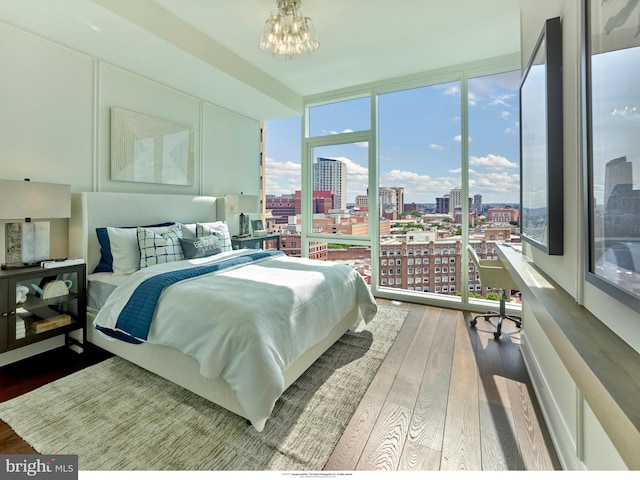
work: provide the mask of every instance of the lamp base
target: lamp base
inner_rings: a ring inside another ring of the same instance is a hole
[[[49,258],[50,236],[49,222],[24,222],[20,223],[7,223],[5,226],[5,261],[7,265],[26,264],[32,265]]]
[[[245,213],[241,213],[239,217],[239,237],[249,236],[249,216],[244,214]]]

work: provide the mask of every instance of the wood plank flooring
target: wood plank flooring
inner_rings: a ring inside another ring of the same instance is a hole
[[[552,470],[560,468],[525,369],[519,348],[519,335],[513,325],[505,323],[500,341],[494,341],[491,325],[480,318],[475,329],[467,327],[471,314],[436,307],[379,300],[379,303],[409,310],[409,316],[326,465],[324,470],[401,470],[405,471],[440,470]],[[0,369],[0,402],[9,399],[104,359],[108,354],[93,350],[83,357],[62,348]],[[0,421],[0,453],[36,453],[9,428]]]
[[[379,303],[409,309],[408,318],[327,463],[324,470],[414,470],[496,471],[501,470],[559,470],[560,466],[527,374],[519,349],[520,334],[511,322],[505,322],[500,340],[493,340],[493,325],[480,318],[476,328],[469,328],[471,314],[441,308],[380,300]]]

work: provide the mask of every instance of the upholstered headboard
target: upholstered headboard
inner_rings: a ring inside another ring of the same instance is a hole
[[[100,248],[96,234],[96,228],[109,226],[120,227],[156,224],[169,221],[184,223],[207,222],[225,220],[225,199],[221,197],[175,195],[163,194],[144,194],[97,192],[72,193],[71,216],[69,224],[69,257],[74,258],[84,258],[87,264],[87,273],[92,273],[100,259]]]

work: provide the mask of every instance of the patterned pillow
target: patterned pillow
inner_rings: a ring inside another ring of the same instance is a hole
[[[182,237],[182,228],[180,224],[176,225],[164,233],[157,233],[149,229],[138,227],[137,232],[138,241],[140,252],[140,268],[144,268],[152,265],[176,261],[184,259],[180,241]]]
[[[100,247],[101,258],[93,273],[103,272],[132,273],[139,268],[139,256],[138,245],[136,235],[136,226],[115,228],[111,227],[100,227],[96,228],[96,234]],[[175,222],[167,222],[163,223],[150,225],[143,225],[144,228],[152,228],[155,232],[166,231],[171,226],[175,225]],[[114,240],[114,247],[118,252],[119,256],[114,259],[112,251],[111,239],[109,235],[110,230]],[[127,229],[131,236],[119,234],[122,229]],[[120,242],[125,240],[131,246],[128,249]]]
[[[189,239],[180,238],[180,241],[185,259],[201,258],[211,256],[222,252],[219,246],[220,242],[219,239],[214,235],[209,236]]]
[[[221,252],[232,251],[231,237],[226,223],[222,221],[206,223],[196,223],[196,238],[214,235],[219,239]]]

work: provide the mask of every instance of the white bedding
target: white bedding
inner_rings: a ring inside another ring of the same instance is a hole
[[[173,347],[197,359],[202,375],[209,378],[222,376],[235,392],[249,419],[258,431],[262,431],[276,401],[284,391],[283,370],[307,349],[325,336],[327,331],[357,305],[365,322],[371,321],[377,310],[375,300],[360,275],[350,267],[329,262],[289,257],[283,255],[260,260],[252,264],[185,280],[165,289],[160,297],[147,342]],[[140,283],[154,274],[206,264],[216,259],[243,254],[247,251],[232,251],[204,259],[188,260],[157,265],[140,270],[128,277],[114,290],[96,316],[94,324],[114,329],[121,309],[125,306],[131,294]]]
[[[117,286],[125,280],[129,276],[125,275],[115,275],[109,272],[102,272],[98,273],[93,273],[87,276],[87,310],[92,313],[97,313]]]

